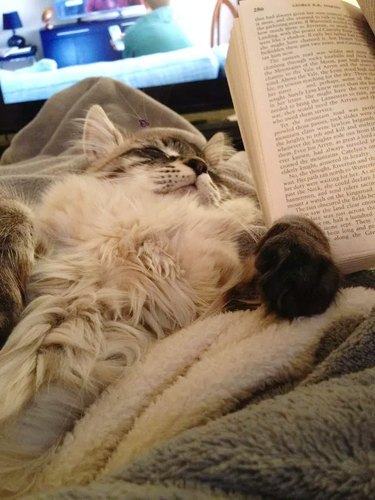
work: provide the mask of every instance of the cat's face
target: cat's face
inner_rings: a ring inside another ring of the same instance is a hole
[[[226,193],[224,188],[221,184],[218,169],[221,162],[227,159],[234,153],[224,134],[216,134],[202,150],[197,145],[182,138],[178,132],[172,130],[166,133],[157,129],[142,130],[137,134],[121,133],[109,119],[100,106],[93,106],[88,113],[86,121],[83,141],[86,154],[90,161],[88,172],[100,177],[125,182],[133,188],[164,195],[170,194],[180,196],[190,194],[196,196],[203,204],[214,204],[225,198]]]

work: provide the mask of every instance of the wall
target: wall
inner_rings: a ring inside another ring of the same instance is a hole
[[[176,16],[180,23],[188,34],[195,45],[209,45],[210,41],[211,19],[216,0],[171,0]],[[40,42],[39,31],[43,26],[41,19],[41,15],[44,9],[52,5],[52,0],[0,0],[0,23],[2,23],[2,14],[5,12],[18,11],[24,27],[16,31],[17,33],[25,38],[27,43],[38,45],[38,55],[42,58],[41,44]],[[228,25],[231,25],[231,18],[226,7],[223,7],[221,17],[224,25],[222,31],[223,39],[227,39],[229,30]],[[0,47],[5,47],[12,31],[0,31]]]
[[[174,9],[176,17],[189,35],[192,42],[196,45],[210,45],[211,23],[213,11],[217,0],[172,0],[172,5]],[[223,6],[220,13],[221,41],[228,41],[230,30],[232,23],[232,17],[227,7]],[[234,5],[237,4],[236,0],[231,0]]]

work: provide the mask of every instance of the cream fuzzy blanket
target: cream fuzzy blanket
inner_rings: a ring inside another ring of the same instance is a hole
[[[375,489],[375,413],[373,409],[375,392],[375,275],[371,271],[348,276],[336,301],[323,315],[287,322],[265,317],[262,309],[222,314],[196,323],[154,345],[144,360],[125,371],[121,379],[102,394],[56,449],[48,465],[35,479],[33,498],[69,499],[98,498],[371,498]],[[2,159],[0,180],[15,187],[30,199],[37,198],[44,187],[66,172],[84,170],[85,164],[79,152],[69,147],[72,118],[82,117],[91,103],[98,102],[120,124],[132,129],[139,126],[139,119],[147,119],[152,125],[180,128],[182,134],[192,134],[198,143],[205,140],[192,126],[169,110],[140,93],[109,79],[90,79],[54,96],[31,124],[18,134]],[[253,194],[244,155],[240,152],[227,165],[225,175],[234,194]]]

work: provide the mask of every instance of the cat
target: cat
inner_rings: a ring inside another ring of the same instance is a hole
[[[48,189],[37,206],[32,209],[4,193],[0,203],[0,333],[6,341],[0,353],[0,479],[2,498],[31,482],[32,462],[40,466],[39,457],[51,449],[91,402],[129,366],[144,355],[150,343],[190,324],[198,318],[219,313],[226,308],[246,307],[246,298],[255,282],[266,311],[286,319],[323,312],[335,298],[341,276],[331,256],[328,241],[320,229],[308,219],[292,216],[281,219],[260,237],[261,214],[256,200],[231,196],[220,176],[220,165],[234,153],[223,134],[216,134],[202,151],[172,131],[167,135],[159,130],[145,129],[136,134],[124,133],[113,124],[99,105],[89,109],[85,122],[82,139],[89,166],[84,174],[67,176]]]

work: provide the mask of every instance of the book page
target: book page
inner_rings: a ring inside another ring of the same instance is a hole
[[[239,19],[235,18],[233,22],[233,27],[226,62],[226,73],[228,81],[230,85],[232,98],[241,135],[247,154],[249,162],[251,167],[255,164],[262,155],[262,147],[259,136],[255,132],[257,128],[257,120],[254,109],[251,105],[251,96],[252,90],[247,76],[247,65],[244,51],[239,23]],[[251,168],[257,190],[263,185],[263,181],[262,170]],[[251,129],[254,133],[248,133]],[[263,210],[266,211],[266,205]]]
[[[375,35],[375,1],[373,0],[357,0],[357,1],[371,28]]]
[[[309,216],[319,224],[329,236],[334,254],[341,261],[346,261],[353,254],[366,258],[367,253],[375,253],[375,63],[374,36],[358,9],[338,0],[307,1],[279,0],[275,2],[253,0],[241,2],[239,10],[240,27],[250,80],[251,92],[258,128],[254,135],[260,137],[262,154],[256,159],[257,169],[261,169],[263,179],[258,189],[268,225],[283,214],[292,213]]]

